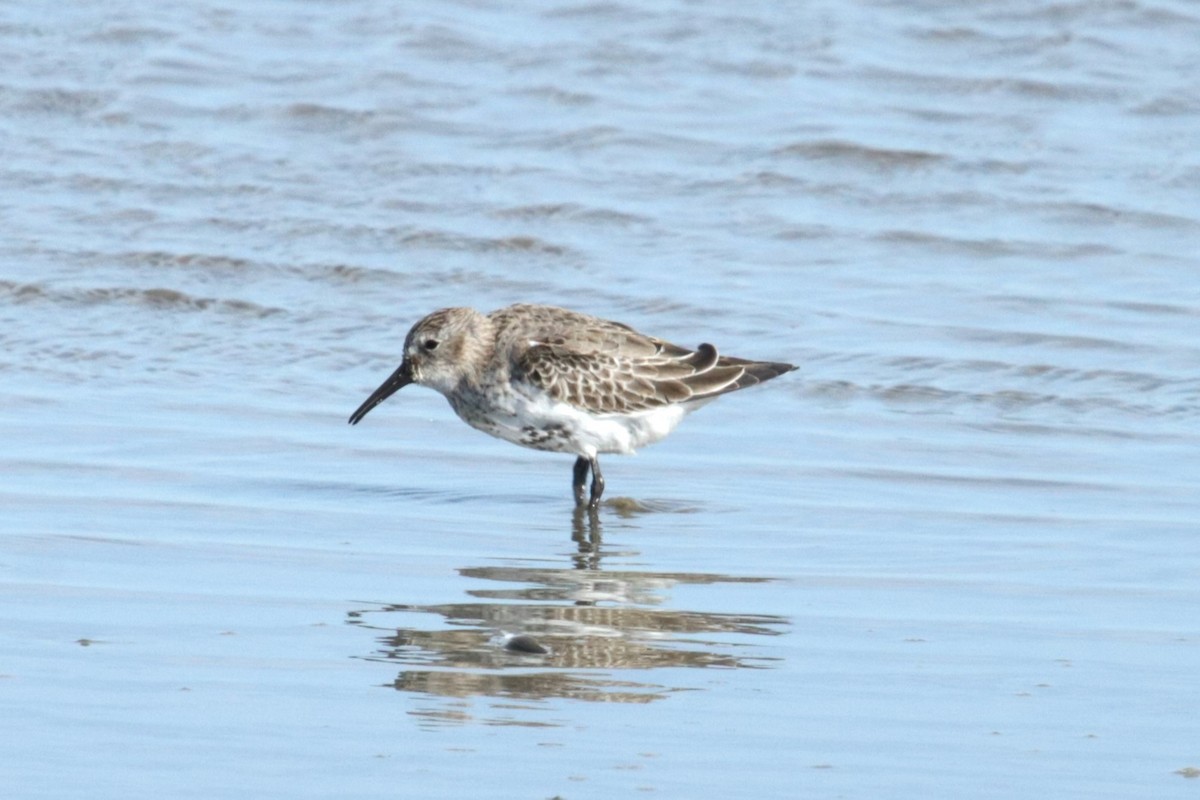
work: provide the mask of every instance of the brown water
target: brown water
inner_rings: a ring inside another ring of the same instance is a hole
[[[963,3],[364,3],[10,4],[0,8],[0,538],[0,787],[6,797],[734,797],[1193,797],[1200,758],[1200,335],[1200,12],[1191,2]],[[395,365],[407,326],[433,308],[460,303],[488,310],[515,301],[551,302],[618,319],[688,345],[710,340],[730,354],[800,363],[802,371],[711,405],[638,458],[605,461],[610,501],[593,521],[570,507],[570,459],[519,449],[470,431],[433,392],[408,388],[353,429],[345,418]],[[504,646],[512,634],[532,635],[544,654]]]

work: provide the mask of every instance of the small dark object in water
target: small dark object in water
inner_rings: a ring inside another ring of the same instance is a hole
[[[505,642],[505,649],[516,652],[539,654],[546,654],[550,651],[535,638],[528,634],[519,634],[511,637]]]

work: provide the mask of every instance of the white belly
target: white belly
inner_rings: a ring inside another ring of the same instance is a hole
[[[511,442],[536,449],[593,457],[602,453],[633,454],[637,448],[654,443],[668,435],[688,413],[704,403],[672,405],[630,414],[592,414],[543,395],[529,396],[514,394],[506,398],[503,409],[492,407],[485,416],[474,415],[464,408],[455,409],[466,422],[485,432]]]

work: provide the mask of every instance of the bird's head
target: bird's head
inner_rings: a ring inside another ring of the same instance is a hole
[[[350,417],[349,424],[356,424],[371,410],[404,386],[413,383],[434,389],[445,395],[452,393],[464,381],[477,377],[486,357],[489,329],[487,317],[471,308],[453,307],[433,312],[414,325],[405,339],[402,363],[367,399]]]

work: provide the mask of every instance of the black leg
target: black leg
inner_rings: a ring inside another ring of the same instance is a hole
[[[605,482],[599,466],[598,457],[594,457],[589,460],[590,467],[592,472],[592,480],[590,490],[590,499],[588,503],[588,509],[597,509],[605,487]]]
[[[587,458],[579,456],[576,461],[573,468],[573,487],[577,507],[585,505],[584,494],[584,486],[590,464]]]

